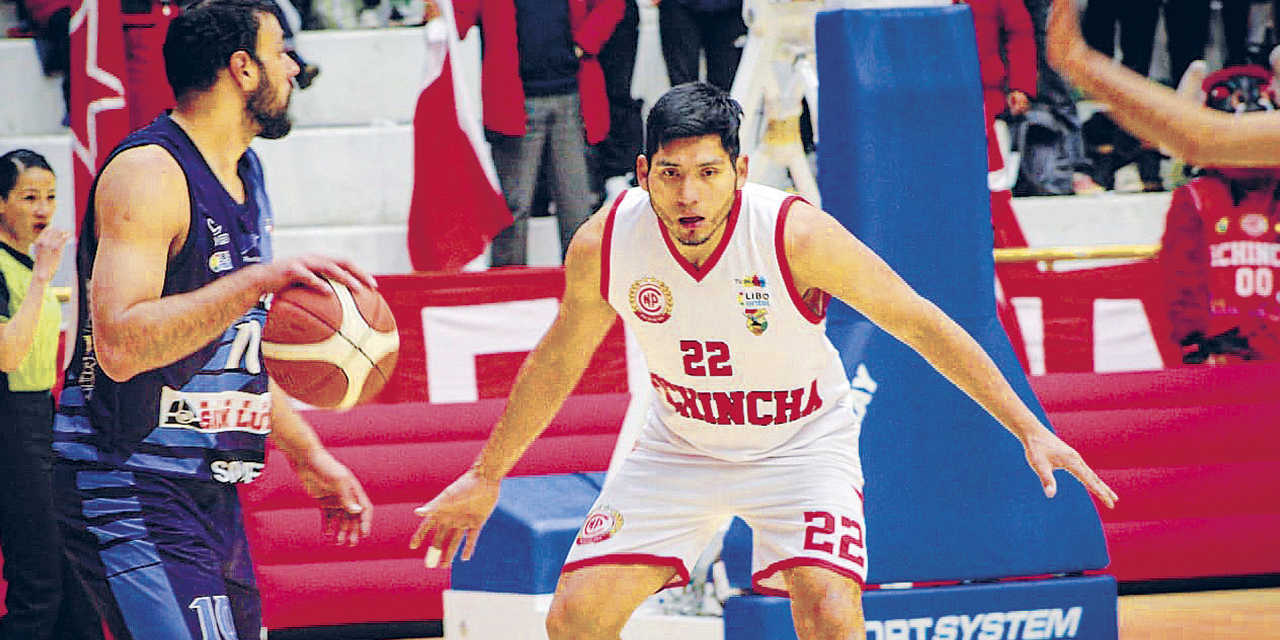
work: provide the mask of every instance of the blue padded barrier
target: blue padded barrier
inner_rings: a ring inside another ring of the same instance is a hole
[[[563,563],[583,522],[603,483],[604,473],[510,477],[503,480],[498,504],[482,531],[473,558],[465,563],[456,558],[452,566],[451,588],[457,590],[528,594],[548,594],[554,592]]]
[[[974,30],[966,5],[907,9],[842,10],[819,13],[815,23],[820,85],[818,176],[824,207],[918,290],[954,318],[985,347],[1025,402],[1047,422],[996,315],[984,123]],[[1058,497],[1046,499],[1016,440],[975,403],[932,369],[922,358],[845,305],[832,304],[827,329],[851,376],[862,365],[879,384],[864,418],[861,445],[864,464],[870,583],[970,580],[1075,572],[1106,567],[1108,559],[1099,517],[1082,485],[1060,472]]]
[[[863,602],[868,640],[953,640],[987,638],[1014,640],[1116,640],[1118,632],[1115,580],[1109,576],[1047,579],[1031,582],[1010,582],[865,592]],[[725,640],[796,640],[789,600],[784,598],[752,595],[732,597],[725,604]]]

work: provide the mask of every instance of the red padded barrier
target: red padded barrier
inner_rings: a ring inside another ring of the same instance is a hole
[[[320,515],[279,452],[271,449],[266,473],[240,490],[263,599],[264,622],[269,629],[376,622],[405,622],[442,619],[441,594],[448,585],[448,570],[424,568],[421,552],[408,549],[409,539],[421,520],[411,511],[440,491],[470,464],[506,403],[502,400],[486,400],[471,404],[437,405],[422,403],[366,405],[347,412],[307,411],[306,417],[335,456],[347,464],[359,478],[375,507],[372,536],[355,547],[335,547],[320,539]],[[630,399],[629,394],[572,395],[546,432],[528,450],[512,472],[515,476],[606,470]]]
[[[1180,367],[1154,372],[1099,374],[1054,374],[1031,378],[1031,384],[1059,434],[1080,452],[1121,497],[1115,509],[1100,508],[1112,563],[1107,570],[1121,582],[1164,579],[1280,573],[1280,489],[1280,364],[1253,364],[1216,367]]]

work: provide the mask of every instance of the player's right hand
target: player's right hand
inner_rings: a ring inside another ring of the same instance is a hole
[[[423,516],[423,520],[412,537],[410,543],[410,549],[418,549],[425,541],[427,545],[424,562],[426,568],[448,567],[464,538],[466,543],[462,556],[463,561],[471,559],[481,529],[496,506],[499,494],[500,482],[482,477],[468,470],[431,501],[416,509],[415,514]]]
[[[269,270],[263,288],[265,292],[275,292],[289,286],[300,285],[323,291],[328,289],[323,279],[327,278],[338,282],[353,290],[361,288],[377,288],[374,278],[349,260],[334,257],[317,255],[304,255],[284,258],[262,266]]]

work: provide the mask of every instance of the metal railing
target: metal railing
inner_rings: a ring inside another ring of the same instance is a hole
[[[994,260],[998,263],[1045,262],[1046,269],[1051,271],[1056,261],[1111,259],[1148,259],[1154,257],[1159,249],[1159,245],[1101,245],[1097,246],[1035,247],[999,248],[994,250]]]

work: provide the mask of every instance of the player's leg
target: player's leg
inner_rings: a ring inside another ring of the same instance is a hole
[[[546,622],[548,637],[552,640],[617,640],[623,627],[636,609],[644,600],[670,582],[677,572],[673,567],[657,565],[623,565],[601,564],[570,571],[561,576]]]
[[[546,626],[551,640],[587,639],[614,640],[633,612],[647,597],[664,588],[688,584],[692,566],[730,514],[720,509],[720,493],[706,488],[726,486],[725,476],[703,458],[649,452],[642,441],[616,470],[611,472],[568,554]]]
[[[865,636],[865,627],[861,601],[861,587],[856,580],[822,567],[814,566],[799,566],[781,571],[791,596],[792,615],[799,640],[863,640]]]
[[[802,640],[863,639],[864,627],[861,605],[861,585],[865,584],[868,563],[860,465],[856,429],[828,432],[787,456],[764,461],[735,480],[741,490],[749,491],[742,517],[753,530],[753,586],[757,592],[790,597],[798,637]],[[842,412],[831,415],[829,419],[857,422]]]
[[[225,535],[214,529],[218,507],[235,500],[234,487],[213,487],[197,496],[180,487],[190,484],[142,474],[60,465],[54,470],[66,549],[116,640],[255,640],[260,622],[238,620],[222,571],[228,560],[221,549]]]

